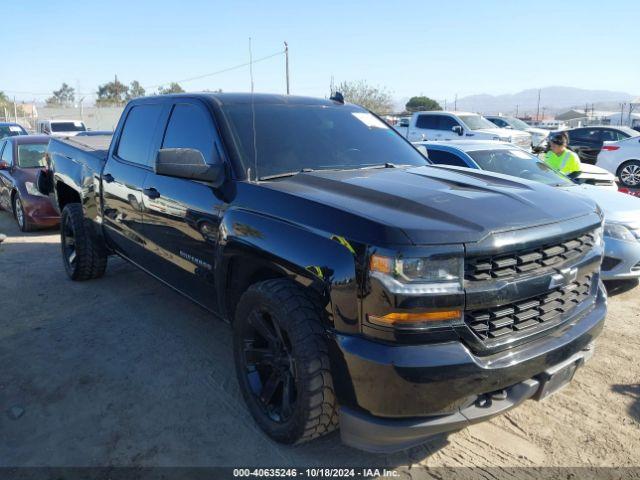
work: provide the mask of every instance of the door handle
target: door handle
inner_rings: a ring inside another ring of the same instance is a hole
[[[143,189],[143,193],[148,197],[151,199],[156,199],[160,197],[160,192],[158,192],[155,188],[151,187],[152,188],[147,188]]]
[[[109,173],[103,175],[103,180],[107,183],[111,183],[115,180],[113,176]]]

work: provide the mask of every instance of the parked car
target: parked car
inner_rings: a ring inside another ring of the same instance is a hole
[[[618,177],[621,184],[625,187],[637,188],[640,187],[640,134],[616,141],[605,141],[597,157],[597,166],[605,169]]]
[[[430,160],[437,164],[450,165],[483,170],[540,182],[560,188],[572,194],[593,199],[603,211],[605,221],[604,228],[605,256],[603,260],[601,276],[603,280],[617,280],[640,277],[640,199],[615,191],[598,188],[592,185],[577,185],[572,180],[550,168],[538,158],[509,144],[501,142],[475,142],[459,141],[457,142],[421,142],[427,149]]]
[[[640,133],[628,127],[600,126],[593,126],[589,127],[582,127],[565,130],[569,137],[569,148],[579,155],[581,162],[591,164],[596,164],[596,160],[603,146],[604,142],[623,140],[627,138],[640,136]]]
[[[38,228],[56,226],[59,222],[59,216],[48,197],[40,193],[36,186],[36,181],[39,170],[46,165],[45,158],[46,150],[50,137],[35,135],[23,135],[6,138],[0,141],[0,208],[12,212],[21,230],[26,232]]]
[[[515,117],[496,115],[485,115],[485,118],[493,123],[500,128],[511,129],[528,132],[531,136],[531,149],[535,152],[545,151],[547,145],[547,138],[549,134],[549,131],[541,128],[532,127],[523,121]]]
[[[49,120],[39,120],[37,123],[37,133],[58,137],[68,137],[77,135],[78,133],[88,131],[83,121],[75,120],[51,119]]]
[[[435,140],[439,141],[460,139],[485,140],[497,140],[509,142],[527,149],[531,147],[531,137],[529,133],[511,129],[500,128],[478,114],[463,112],[427,111],[425,112],[416,112],[412,115],[406,128],[399,127],[395,129],[411,141]]]
[[[120,255],[231,323],[237,378],[248,408],[258,425],[278,442],[297,443],[319,437],[339,426],[344,443],[376,453],[406,449],[437,433],[458,429],[505,411],[528,398],[542,399],[568,382],[593,351],[591,345],[603,326],[607,303],[599,276],[602,248],[601,214],[594,202],[548,186],[476,172],[457,172],[431,166],[422,154],[384,122],[360,107],[337,101],[292,96],[211,93],[140,97],[127,104],[112,139],[105,136],[50,140],[50,170],[41,176],[40,189],[51,193],[62,216],[61,240],[64,267],[71,280],[86,280],[103,275],[109,254]]]
[[[20,125],[16,123],[6,122],[0,122],[0,139],[5,139],[3,138],[21,135],[28,135],[28,132]]]

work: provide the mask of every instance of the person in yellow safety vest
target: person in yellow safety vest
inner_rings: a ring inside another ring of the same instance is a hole
[[[567,148],[568,142],[568,135],[564,132],[559,132],[551,135],[549,141],[550,150],[545,154],[545,161],[551,168],[568,176],[574,176],[581,171],[581,163],[578,155]]]

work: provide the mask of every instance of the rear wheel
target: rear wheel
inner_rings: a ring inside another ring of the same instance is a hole
[[[633,160],[626,162],[619,168],[618,175],[620,181],[624,186],[629,187],[640,187],[640,161],[636,160]]]
[[[33,228],[32,225],[28,222],[22,201],[18,193],[16,193],[13,200],[13,209],[15,217],[19,227],[22,232],[28,232],[34,229]]]
[[[107,253],[101,242],[84,216],[82,206],[77,203],[72,203],[65,206],[62,213],[61,226],[61,247],[64,266],[68,276],[73,280],[87,280],[101,277],[105,273],[107,262]]]
[[[237,307],[234,325],[234,350],[236,369],[241,390],[249,410],[257,423],[270,437],[279,442],[288,444],[301,443],[323,435],[337,428],[337,408],[329,366],[328,350],[321,321],[321,309],[306,292],[288,279],[275,279],[258,283],[250,287],[242,296]]]

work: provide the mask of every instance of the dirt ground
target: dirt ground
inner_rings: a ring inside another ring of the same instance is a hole
[[[0,231],[9,236],[0,246],[0,466],[261,466],[308,465],[325,466],[370,465],[396,467],[406,479],[427,476],[422,466],[441,467],[478,466],[499,469],[524,466],[640,466],[640,289],[627,284],[615,287],[605,328],[593,359],[577,373],[574,383],[543,402],[530,401],[501,417],[434,440],[418,448],[392,455],[372,455],[343,446],[336,434],[299,447],[284,447],[265,438],[244,408],[233,370],[229,328],[194,304],[119,259],[111,258],[105,278],[80,284],[67,280],[63,271],[56,230],[22,235],[7,212],[0,212]]]

